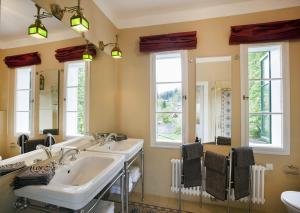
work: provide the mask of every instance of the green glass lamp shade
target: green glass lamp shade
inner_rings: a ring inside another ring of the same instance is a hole
[[[116,58],[114,59],[118,59],[122,58],[122,52],[118,47],[114,47],[111,52],[111,57]]]
[[[75,30],[79,32],[85,32],[89,30],[89,23],[87,19],[81,14],[76,14],[72,16],[70,20],[71,27]]]
[[[36,22],[28,27],[28,35],[32,36],[32,37],[40,39],[47,38],[48,34],[48,32],[44,25],[42,24],[40,20],[36,20]]]
[[[92,61],[93,60],[93,56],[89,51],[85,51],[82,56],[82,59],[85,61]]]

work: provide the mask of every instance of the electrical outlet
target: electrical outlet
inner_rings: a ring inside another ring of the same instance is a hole
[[[266,166],[266,170],[271,171],[273,170],[273,164],[271,163],[267,163]]]

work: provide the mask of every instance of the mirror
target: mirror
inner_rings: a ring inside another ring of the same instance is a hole
[[[40,71],[38,74],[39,78],[39,133],[43,135],[50,133],[53,135],[59,135],[59,73],[61,73],[57,70],[47,70],[45,71]]]
[[[220,145],[231,145],[231,113],[232,115],[231,106],[231,99],[232,95],[231,88],[231,56],[226,57],[213,57],[197,58],[196,63],[196,136],[203,143],[208,143]]]
[[[41,39],[35,38],[28,35],[28,27],[35,22],[37,10],[35,3],[31,0],[1,0],[0,46],[0,166],[12,162],[18,162],[19,158],[12,158],[22,153],[21,146],[17,145],[18,136],[24,132],[29,135],[29,144],[22,150],[26,153],[36,149],[36,145],[41,144],[46,144],[45,139],[47,132],[57,136],[56,141],[62,140],[61,127],[63,122],[62,105],[63,90],[59,87],[63,85],[63,71],[64,63],[59,63],[55,58],[55,50],[59,48],[85,44],[85,39],[81,38],[81,35],[54,17],[42,18],[42,22],[48,30],[48,37]],[[10,69],[4,62],[4,57],[18,54],[37,52],[41,55],[41,64],[34,65],[30,70],[20,66],[19,72],[14,68]],[[40,12],[46,12],[42,8]],[[20,87],[24,84],[26,88]],[[23,131],[24,129],[31,131]]]

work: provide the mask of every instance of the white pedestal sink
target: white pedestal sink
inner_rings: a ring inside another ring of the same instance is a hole
[[[42,202],[76,210],[83,208],[119,173],[123,166],[124,160],[124,156],[120,155],[96,152],[89,152],[85,151],[80,153],[77,160],[71,162],[67,161],[65,165],[59,166],[56,170],[55,175],[48,185],[28,186],[22,188],[14,191],[16,196],[23,197]]]
[[[100,146],[99,144],[87,148],[88,151],[99,152],[113,153],[117,154],[121,154],[125,156],[125,161],[127,161],[137,154],[139,150],[143,147],[144,140],[142,139],[135,139],[129,138],[129,139],[118,142],[109,142],[105,144]]]

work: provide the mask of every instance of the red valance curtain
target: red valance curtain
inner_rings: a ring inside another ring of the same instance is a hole
[[[234,44],[254,43],[265,42],[278,41],[296,39],[300,39],[300,18],[295,20],[290,20],[274,22],[255,24],[248,25],[232,26],[231,29],[231,33],[229,41],[229,44],[233,45]]]
[[[140,37],[140,52],[150,52],[169,51],[175,50],[190,49],[195,49],[197,46],[197,39],[196,34],[197,34],[196,30],[191,32],[184,32],[168,34],[158,35]]]
[[[19,54],[21,55],[8,56],[4,58],[4,61],[6,65],[10,68],[14,68],[27,66],[41,64],[41,60],[40,56],[38,52],[32,52],[34,53]]]
[[[54,52],[56,52],[55,57],[59,62],[64,62],[78,60],[82,59],[82,55],[86,49],[86,45],[78,45],[80,46],[75,46],[58,49]],[[93,44],[89,44],[88,46],[88,50],[93,57],[95,57],[97,53],[96,48]]]

